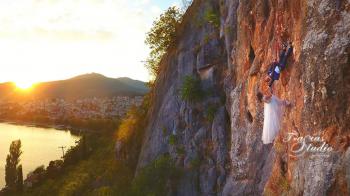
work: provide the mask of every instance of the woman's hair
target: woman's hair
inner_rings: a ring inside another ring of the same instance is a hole
[[[257,93],[257,98],[260,103],[261,103],[263,98],[263,94],[260,92]]]

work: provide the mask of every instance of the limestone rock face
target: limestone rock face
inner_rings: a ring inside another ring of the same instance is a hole
[[[246,0],[195,0],[185,15],[183,22],[179,29],[176,45],[170,49],[161,63],[161,71],[155,83],[156,89],[138,165],[140,169],[161,154],[169,153],[179,166],[187,171],[176,187],[175,194],[180,195],[274,195],[350,195],[350,158],[349,153],[350,129],[350,0],[324,0]],[[256,95],[261,85],[261,78],[265,76],[270,63],[277,57],[276,53],[282,41],[292,41],[294,48],[293,55],[289,58],[287,68],[283,71],[279,80],[275,82],[275,96],[291,101],[294,107],[285,109],[281,129],[273,144],[263,145],[261,140],[263,120],[263,104],[257,101]],[[330,154],[307,154],[297,157],[291,156],[292,143],[283,143],[283,138],[292,130],[301,136],[312,135],[322,136],[334,149]],[[201,79],[203,88],[208,92],[201,102],[187,102],[182,100],[179,94],[183,78],[188,75]],[[168,142],[175,137],[175,142]],[[209,118],[209,112],[214,116]]]

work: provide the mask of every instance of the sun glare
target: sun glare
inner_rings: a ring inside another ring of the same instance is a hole
[[[24,81],[22,82],[16,81],[18,82],[14,82],[17,88],[21,89],[22,90],[27,90],[31,89],[34,85],[34,83]]]

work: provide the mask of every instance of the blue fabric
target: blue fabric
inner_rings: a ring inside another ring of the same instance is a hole
[[[288,56],[292,53],[293,49],[291,46],[286,53],[286,51],[285,49],[283,50],[282,51],[279,57],[279,62],[273,62],[270,66],[270,67],[268,71],[268,75],[270,76],[271,80],[270,85],[269,83],[270,88],[275,80],[279,80],[280,75],[281,71],[282,71],[285,69],[287,61]]]
[[[279,67],[279,63],[275,62],[271,64],[269,70],[268,69],[268,74],[272,80],[278,80],[279,78],[280,73],[276,72],[276,67]]]

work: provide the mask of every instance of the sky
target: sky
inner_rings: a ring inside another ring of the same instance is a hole
[[[182,0],[0,0],[0,82],[10,81],[23,84],[64,79],[91,72],[100,73],[109,77],[128,77],[144,81],[148,81],[150,77],[142,62],[146,59],[150,49],[144,43],[146,34],[155,19],[167,8],[174,5],[180,6]]]

